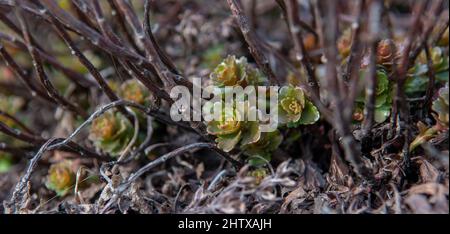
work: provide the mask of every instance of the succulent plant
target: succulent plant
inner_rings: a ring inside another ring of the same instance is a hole
[[[433,68],[436,74],[437,73],[438,73],[445,70],[448,70],[449,66],[448,60],[448,56],[445,56],[443,49],[439,47],[433,47],[430,52],[430,56],[433,64]],[[427,60],[426,53],[423,51],[419,54],[418,61],[421,64],[427,64]]]
[[[220,87],[241,85],[239,86],[245,87],[249,85],[260,85],[265,83],[266,79],[259,70],[254,68],[247,63],[247,59],[244,57],[237,59],[234,55],[229,55],[226,59],[219,64],[210,75],[213,85]]]
[[[248,176],[255,178],[255,184],[257,185],[261,184],[265,177],[267,177],[268,173],[267,169],[263,168],[258,168],[253,170],[252,170],[247,173]]]
[[[207,132],[212,135],[216,136],[216,140],[218,147],[228,153],[236,147],[239,147],[245,155],[249,157],[249,163],[253,166],[260,166],[265,164],[265,159],[270,161],[273,152],[278,148],[281,143],[283,138],[281,134],[278,130],[271,132],[261,132],[259,121],[250,121],[244,120],[244,115],[248,114],[248,109],[246,107],[243,114],[236,109],[225,106],[223,109],[221,120],[214,120],[207,123]]]
[[[240,113],[235,107],[231,108],[226,106],[222,110],[222,115],[220,120],[215,120],[208,122],[207,127],[207,131],[208,133],[217,137],[216,140],[218,147],[227,152],[231,151],[239,142],[243,145],[251,144],[256,142],[260,139],[261,135],[259,124],[257,121],[244,121],[244,113]]]
[[[122,152],[125,148],[131,139],[133,135],[133,128],[129,120],[119,112],[112,112],[110,111],[105,113],[101,116],[95,119],[92,124],[90,131],[89,139],[93,142],[96,148],[104,152],[111,154],[112,156],[116,156]]]
[[[135,79],[130,79],[123,83],[120,87],[120,95],[121,95],[123,99],[134,102],[138,104],[144,105],[148,105],[150,100],[151,94],[148,89],[137,80]]]
[[[72,166],[70,161],[63,161],[52,165],[49,169],[46,183],[46,187],[56,192],[58,196],[63,196],[70,192],[70,188],[74,185],[75,181],[75,174],[73,170],[72,171]]]
[[[296,127],[300,125],[306,125],[315,123],[320,117],[320,114],[316,107],[306,98],[304,91],[301,88],[290,85],[289,86],[285,86],[280,89],[279,94],[278,116],[280,124],[287,124],[288,127]]]
[[[382,40],[378,43],[377,48],[376,54],[377,64],[384,66],[386,69],[390,70],[391,67],[396,60],[397,56],[395,46],[396,46],[394,42],[392,40],[388,39],[383,39],[385,40]]]
[[[420,94],[426,91],[428,85],[429,79],[427,60],[425,52],[422,52],[419,56],[415,64],[408,72],[408,78],[405,84],[405,93],[409,96],[413,96],[416,94]],[[439,47],[434,47],[431,51],[431,58],[433,65],[433,70],[435,74],[436,79],[436,83],[444,84],[448,82],[449,72],[449,62],[448,55],[445,54],[443,49]]]
[[[390,115],[392,107],[392,89],[388,78],[387,71],[383,69],[377,69],[377,86],[375,90],[375,103],[374,118],[375,122],[380,123],[384,122]],[[356,105],[355,110],[352,118],[356,121],[363,121],[364,117],[363,111],[365,107],[365,92],[361,92],[363,93],[356,99]]]

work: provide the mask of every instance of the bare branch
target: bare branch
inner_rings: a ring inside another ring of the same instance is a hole
[[[266,57],[261,51],[261,49],[256,38],[256,34],[250,29],[249,20],[244,14],[239,0],[227,0],[229,6],[233,15],[234,16],[245,39],[249,47],[251,53],[255,60],[257,64],[268,77],[273,84],[281,84],[273,71],[270,66],[269,60]]]

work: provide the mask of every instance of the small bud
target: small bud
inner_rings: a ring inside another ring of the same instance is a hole
[[[268,173],[267,169],[263,168],[259,168],[248,172],[248,176],[253,177],[255,179],[255,183],[256,185],[260,185],[263,180],[267,177]]]
[[[448,71],[448,67],[449,67],[448,63],[448,59],[445,58],[446,56],[443,51],[440,47],[435,47],[430,50],[430,56],[433,66],[435,73],[443,72],[444,71]],[[425,51],[422,51],[418,57],[418,62],[421,64],[427,64],[428,60]]]
[[[395,55],[395,45],[393,41],[388,39],[384,39],[386,40],[382,40],[378,43],[377,50],[377,63],[381,65],[384,65],[389,66],[393,63]]]
[[[105,113],[101,116],[95,119],[92,124],[90,131],[89,139],[93,142],[97,149],[101,150],[114,156],[119,155],[126,147],[133,135],[133,128],[129,120],[119,112],[114,113],[110,111]]]
[[[309,33],[310,34],[306,34],[303,39],[303,43],[305,47],[306,50],[309,51],[316,49],[317,49],[318,45],[316,37],[313,34]]]
[[[356,121],[360,122],[363,121],[364,117],[363,111],[361,109],[357,109],[353,114],[353,120]]]
[[[59,196],[63,196],[70,192],[70,188],[74,185],[75,181],[75,174],[72,169],[71,167],[71,163],[68,161],[63,161],[52,165],[51,166],[48,172],[47,180],[46,184],[47,188],[48,188],[56,192]]]
[[[234,56],[229,55],[224,61],[218,65],[210,75],[213,84],[220,87],[241,85],[239,86],[245,87],[249,85],[263,85],[267,80],[258,69],[256,69],[249,65],[246,58],[242,57],[238,59]]]
[[[220,120],[213,120],[207,124],[207,131],[209,134],[217,136],[216,141],[218,143],[218,147],[227,152],[231,151],[243,138],[243,137],[249,135],[243,133],[247,132],[252,136],[248,137],[253,139],[255,137],[259,139],[259,134],[260,134],[258,125],[255,127],[259,130],[254,132],[252,131],[247,131],[249,128],[246,122],[242,120],[236,108],[232,108],[224,107]],[[257,124],[257,121],[252,123]]]
[[[137,80],[135,79],[131,79],[122,84],[120,88],[120,92],[123,99],[134,102],[139,104],[144,105],[148,104],[149,98],[151,94],[148,89]]]

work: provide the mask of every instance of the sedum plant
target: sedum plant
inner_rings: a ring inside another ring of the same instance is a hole
[[[392,90],[391,85],[389,81],[387,71],[380,67],[377,71],[377,86],[375,92],[375,100],[374,119],[377,123],[381,123],[387,120],[391,113],[392,105]],[[364,117],[363,111],[365,107],[365,92],[362,92],[356,100],[356,104],[355,111],[353,117],[354,121],[363,121]]]
[[[282,141],[283,137],[279,130],[266,133],[261,133],[259,121],[248,121],[244,120],[249,111],[255,111],[245,102],[245,107],[244,113],[240,113],[236,108],[236,102],[232,108],[227,106],[223,107],[223,103],[218,103],[208,106],[203,110],[208,111],[216,105],[220,105],[222,112],[220,120],[214,120],[207,123],[207,130],[209,134],[216,136],[216,140],[218,147],[227,152],[239,147],[248,158],[251,165],[259,167],[265,164],[266,160],[270,160],[273,152],[278,148]],[[316,107],[307,99],[305,93],[301,88],[291,85],[283,87],[279,90],[278,103],[276,106],[279,119],[278,127],[286,126],[292,128],[302,125],[312,124],[319,120],[320,114]],[[228,56],[223,62],[219,64],[210,76],[213,84],[220,87],[229,86],[236,86],[259,85],[264,84],[265,78],[258,69],[253,68],[248,64],[245,56],[238,59],[233,56]],[[262,102],[268,104],[267,99]]]
[[[396,46],[395,42],[389,39],[384,39],[378,42],[376,53],[376,59],[377,69],[376,73],[377,77],[377,86],[375,92],[375,102],[374,119],[376,123],[381,123],[387,120],[391,113],[392,105],[392,88],[389,79],[389,75],[392,71],[393,64],[398,61],[398,53],[396,53]],[[360,96],[356,100],[356,105],[354,114],[353,119],[358,122],[363,121],[365,117],[364,114],[364,110],[366,103],[365,97],[366,93],[362,92]],[[363,79],[365,75],[364,75],[366,66],[361,72],[363,73]]]
[[[278,111],[279,121],[282,125],[286,124],[289,128],[296,127],[300,125],[305,125],[312,124],[319,120],[320,114],[316,107],[306,98],[304,91],[301,88],[290,85],[281,88],[279,92],[279,100]]]
[[[233,108],[225,106],[223,109],[222,114],[220,120],[216,120],[210,121],[207,125],[207,131],[208,133],[217,137],[216,140],[218,147],[226,152],[230,152],[239,143],[243,146],[257,142],[261,138],[261,133],[258,121],[243,121],[245,113],[240,113],[237,109],[235,104]]]
[[[252,177],[255,179],[255,183],[256,185],[260,185],[263,180],[267,177],[268,173],[267,169],[263,168],[259,168],[252,170],[247,173],[247,176]]]
[[[280,132],[277,130],[273,132],[261,132],[259,122],[257,121],[243,121],[242,118],[245,113],[241,113],[234,108],[224,107],[221,120],[214,120],[207,123],[207,132],[212,135],[216,136],[217,146],[226,152],[229,152],[238,146],[249,159],[250,165],[258,167],[264,165],[266,161],[270,161],[273,152],[278,148],[281,143],[283,138]]]
[[[405,84],[405,93],[410,96],[415,96],[422,93],[426,91],[428,85],[429,77],[428,71],[427,58],[425,52],[422,52],[418,57],[413,67],[409,70],[408,75],[409,76]],[[433,65],[433,69],[436,79],[436,83],[444,84],[448,82],[449,70],[449,61],[448,56],[441,47],[433,47],[430,52],[431,58]]]
[[[430,54],[431,60],[433,64],[433,70],[438,74],[441,72],[448,70],[449,63],[448,62],[448,58],[444,53],[443,49],[439,47],[435,47],[431,49]],[[427,64],[427,62],[426,53],[422,51],[419,56],[417,61],[421,64]]]
[[[123,98],[123,99],[147,106],[148,105],[150,100],[151,94],[147,88],[141,84],[138,80],[134,79],[130,79],[125,82],[121,85],[119,90],[120,94]]]
[[[241,85],[239,86],[245,87],[249,85],[261,85],[265,83],[266,79],[261,73],[258,69],[256,69],[249,65],[246,58],[242,57],[238,59],[233,55],[230,55],[218,65],[210,75],[211,80],[213,85],[220,87]]]
[[[111,156],[117,156],[125,149],[127,145],[133,137],[133,128],[129,120],[119,112],[113,112],[109,111],[94,120],[91,127],[90,132],[89,138],[94,144],[97,149],[107,153],[111,154]]]
[[[72,169],[70,161],[63,161],[58,163],[51,165],[48,172],[46,184],[47,188],[57,193],[58,196],[63,196],[70,192],[70,188],[74,185],[75,181],[75,174]]]

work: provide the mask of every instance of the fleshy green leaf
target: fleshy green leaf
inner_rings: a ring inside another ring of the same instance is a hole
[[[303,109],[302,115],[299,121],[299,124],[306,125],[313,124],[318,121],[320,117],[320,113],[317,108],[318,107],[315,107],[313,103],[309,101],[306,101],[304,111]]]
[[[247,126],[243,134],[242,135],[242,139],[241,143],[242,145],[246,145],[251,144],[256,142],[260,139],[261,135],[261,134],[258,121],[251,121],[247,123]]]
[[[241,138],[241,131],[237,132],[239,133],[226,135],[221,135],[216,138],[216,142],[218,143],[218,147],[224,151],[226,152],[230,152],[238,143]]]
[[[387,73],[382,69],[378,69],[377,72],[377,83],[376,94],[379,95],[386,91],[389,87],[389,82]]]
[[[374,118],[377,123],[381,123],[385,121],[390,115],[391,111],[391,107],[386,105],[379,107],[375,109]]]

